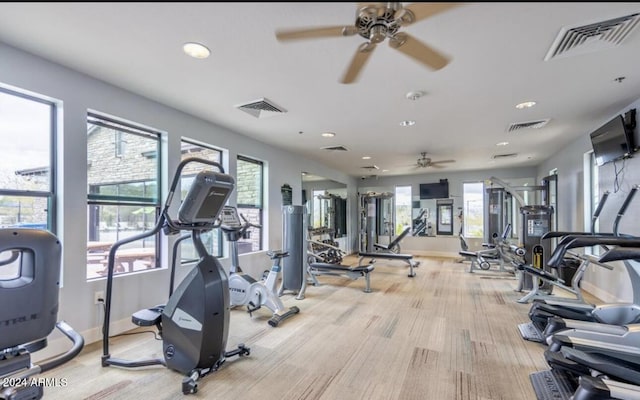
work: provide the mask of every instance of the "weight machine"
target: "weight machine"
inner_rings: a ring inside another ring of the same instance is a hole
[[[394,235],[394,227],[395,225],[393,207],[393,200],[394,194],[390,192],[385,192],[381,193],[375,192],[368,192],[364,194],[358,194],[359,198],[359,251],[370,253],[376,251],[375,245],[378,244],[379,236],[388,236],[390,240]]]

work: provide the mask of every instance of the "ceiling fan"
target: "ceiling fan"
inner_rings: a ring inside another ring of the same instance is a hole
[[[426,157],[427,152],[422,152],[420,157],[417,161],[415,167],[416,168],[443,168],[442,164],[451,163],[456,161],[454,160],[448,160],[432,161],[432,159],[428,157]]]
[[[404,6],[399,2],[388,2],[384,3],[360,3],[356,13],[355,25],[339,26],[328,26],[311,28],[280,30],[276,31],[276,39],[282,41],[359,35],[368,40],[359,46],[340,82],[347,84],[355,82],[358,76],[377,45],[388,38],[390,47],[408,56],[434,70],[439,70],[448,64],[450,60],[444,55],[407,33],[399,31],[401,27],[405,27],[439,13],[460,5],[453,3],[415,3]]]

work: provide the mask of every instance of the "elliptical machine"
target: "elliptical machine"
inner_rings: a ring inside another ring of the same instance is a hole
[[[279,250],[266,252],[273,264],[267,275],[265,280],[257,281],[249,275],[245,274],[240,267],[238,253],[238,240],[246,236],[247,228],[261,226],[250,223],[242,215],[243,223],[241,223],[237,209],[231,206],[225,206],[222,210],[220,218],[221,222],[220,228],[225,234],[230,245],[231,267],[229,277],[229,284],[231,307],[242,306],[246,305],[249,314],[265,306],[273,312],[273,316],[268,320],[268,324],[273,327],[277,327],[280,322],[298,313],[299,309],[296,305],[287,310],[278,295],[276,287],[278,275],[281,270],[280,263],[281,259],[288,256],[288,252]]]
[[[182,389],[183,394],[197,393],[197,380],[209,373],[218,370],[229,356],[249,355],[251,350],[240,343],[233,351],[226,351],[230,314],[229,284],[225,270],[217,259],[208,253],[200,234],[217,227],[216,220],[234,187],[234,178],[226,174],[219,163],[197,158],[187,158],[179,164],[160,217],[151,231],[117,241],[109,251],[103,332],[103,344],[102,367],[113,366],[132,368],[161,365],[184,374]],[[170,295],[167,303],[133,313],[132,322],[139,326],[156,326],[162,339],[163,359],[127,360],[112,357],[109,350],[109,330],[113,285],[114,268],[118,247],[156,234],[162,229],[167,236],[183,231],[189,231],[200,260]],[[178,211],[178,219],[174,220],[169,215],[168,210],[183,169],[189,162],[197,162],[217,167],[221,172],[203,171],[198,173]]]

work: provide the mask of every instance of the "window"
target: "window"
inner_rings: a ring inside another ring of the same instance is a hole
[[[411,186],[395,186],[395,235],[401,234],[406,227],[410,227],[412,224],[412,197]]]
[[[216,162],[222,165],[222,151],[214,148],[198,144],[187,139],[183,139],[181,143],[181,161],[190,158],[198,158]],[[218,169],[214,167],[200,163],[193,162],[186,165],[182,172],[181,185],[181,200],[183,200],[192,184],[195,176],[200,170],[213,168],[213,170],[218,171]],[[222,235],[219,229],[214,229],[202,234],[201,237],[209,253],[216,257],[222,257]],[[181,242],[181,263],[187,263],[197,261],[198,255],[190,239]]]
[[[327,215],[326,210],[322,209],[323,201],[320,197],[321,197],[325,194],[325,190],[313,190],[313,204],[312,208],[313,212],[313,223],[312,228],[328,227]]]
[[[55,144],[56,109],[53,103],[9,90],[0,87],[0,140],[2,144],[2,157],[0,157],[0,227],[22,227],[47,229],[55,233]]]
[[[102,277],[106,274],[108,251],[114,242],[148,231],[154,227],[159,216],[160,208],[160,133],[152,130],[127,123],[105,116],[89,113],[87,123],[88,226],[87,257],[87,279]],[[159,234],[121,246],[116,255],[115,274],[121,274],[158,267]],[[126,150],[121,144],[127,143]]]
[[[461,231],[464,237],[475,238],[482,238],[484,235],[483,229],[484,219],[484,186],[483,182],[474,182],[472,183],[463,183],[463,205],[462,226]]]
[[[236,180],[237,202],[237,212],[250,222],[262,226],[263,222],[263,163],[243,156],[238,156],[237,163],[237,176]],[[248,238],[238,241],[238,254],[262,250],[262,229],[252,227],[247,230],[248,234]]]

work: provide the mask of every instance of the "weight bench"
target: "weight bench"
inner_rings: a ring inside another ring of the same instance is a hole
[[[345,276],[351,279],[356,280],[364,275],[366,283],[364,291],[366,293],[371,293],[370,282],[370,277],[369,275],[374,269],[373,265],[361,266],[357,266],[353,267],[341,265],[325,263],[311,263],[308,267],[308,271],[313,280],[314,285],[320,284],[315,277],[321,275]]]
[[[409,233],[412,227],[407,226],[400,235],[399,235],[391,242],[387,245],[383,245],[378,243],[374,243],[373,246],[377,251],[395,253],[397,254],[400,250],[400,243]]]
[[[373,263],[378,258],[382,259],[397,260],[401,260],[405,262],[409,265],[410,270],[409,277],[415,277],[415,273],[413,269],[419,265],[419,262],[413,261],[413,255],[409,254],[383,253],[385,252],[375,252],[369,253],[361,252],[357,254],[359,255],[359,259],[358,266],[362,266],[362,260],[365,258],[371,258],[369,264]]]

